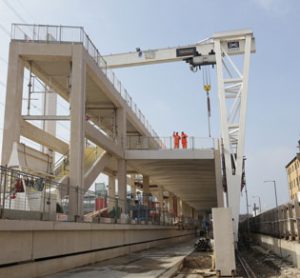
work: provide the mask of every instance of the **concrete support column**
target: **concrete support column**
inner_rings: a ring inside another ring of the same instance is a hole
[[[174,217],[178,217],[178,200],[177,196],[174,195],[173,198],[173,205]]]
[[[118,108],[116,112],[116,116],[117,132],[117,144],[121,146],[123,150],[124,151],[126,147],[126,136],[127,132],[126,127],[126,113],[124,108]]]
[[[7,79],[7,87],[5,108],[4,123],[3,135],[2,150],[2,155],[1,164],[4,165],[8,164],[14,142],[20,142],[20,124],[22,109],[23,86],[24,70],[24,61],[20,57],[15,43],[11,41],[10,46],[9,57]]]
[[[178,196],[177,198],[177,209],[178,217],[182,217],[183,215],[183,208],[182,201]]]
[[[71,81],[70,105],[71,109],[71,125],[70,148],[70,181],[69,204],[69,215],[70,219],[82,217],[83,213],[84,176],[84,149],[85,127],[85,105],[86,97],[85,93],[86,81],[86,66],[83,54],[83,48],[81,45],[73,46],[72,64]]]
[[[109,176],[108,183],[108,211],[112,211],[115,206],[116,201],[115,198],[115,184],[116,186],[115,180],[115,176]]]
[[[45,93],[43,96],[43,114],[46,115],[57,115],[57,95],[54,91],[49,91],[49,87],[45,86]],[[56,136],[56,121],[44,121],[43,126],[43,130],[54,136]],[[48,154],[52,159],[51,172],[53,171],[55,163],[54,154],[53,150],[49,148],[46,148],[42,147],[43,152]]]
[[[160,207],[160,214],[161,212],[160,219],[161,223],[165,223],[165,212],[164,203],[163,194],[164,188],[161,186],[158,187],[158,192],[157,196]]]
[[[185,218],[187,216],[186,211],[186,207],[185,203],[181,201],[181,213]]]
[[[170,192],[168,192],[167,199],[165,199],[165,209],[166,213],[170,212]]]
[[[122,213],[126,213],[126,209],[127,191],[127,165],[126,160],[123,159],[119,159],[118,162],[118,169],[117,173],[118,185],[119,205],[119,207],[122,209]]]
[[[174,218],[174,211],[173,207],[174,207],[173,199],[173,195],[171,192],[169,195],[169,202],[168,200],[169,204],[169,211]]]

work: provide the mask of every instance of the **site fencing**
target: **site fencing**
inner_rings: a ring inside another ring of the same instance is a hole
[[[278,238],[300,241],[300,209],[298,201],[291,202],[281,205],[277,208],[269,210],[249,219],[250,232],[254,233],[258,233],[272,236]]]
[[[85,191],[77,187],[54,182],[50,177],[43,177],[1,166],[0,167],[0,218],[5,219],[29,219],[40,220],[63,221],[69,221],[103,223],[138,224],[171,225],[183,225],[186,227],[192,227],[196,221],[189,217],[178,217],[165,206],[161,207],[154,196],[139,193],[135,194],[128,194],[126,199],[119,198],[118,196],[109,196],[106,192],[96,193],[93,191]],[[75,207],[76,215],[70,215],[71,205],[69,201],[71,197],[77,201],[73,204]]]
[[[152,136],[157,137],[157,134],[146,119],[144,115],[134,102],[120,81],[119,81],[114,72],[108,69],[106,61],[101,55],[99,51],[89,37],[82,27],[75,26],[47,25],[18,24],[12,24],[11,35],[12,39],[28,42],[47,43],[78,43],[82,44],[89,54],[90,56],[102,71],[105,74],[116,90],[122,97],[125,102],[132,111],[149,131]]]

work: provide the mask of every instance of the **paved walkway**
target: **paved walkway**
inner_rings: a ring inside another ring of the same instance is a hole
[[[182,261],[184,257],[191,253],[194,249],[194,244],[195,240],[190,240],[187,242],[163,246],[158,248],[154,248],[124,256],[108,260],[84,267],[82,267],[59,273],[46,277],[49,278],[93,278],[100,277],[117,278],[124,277],[128,278],[153,277],[170,277],[175,271]]]

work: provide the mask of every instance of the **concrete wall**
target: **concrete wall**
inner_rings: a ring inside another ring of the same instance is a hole
[[[280,256],[282,253],[282,255],[286,260],[292,262],[295,267],[300,268],[300,244],[296,241],[292,241],[281,239],[280,241],[278,238],[274,238],[270,236],[259,234],[252,234],[252,238],[260,245],[265,248],[271,251]],[[280,245],[281,247],[281,253],[280,250]]]
[[[127,253],[145,249],[167,242],[186,240],[194,235],[193,230],[179,230],[172,226],[136,225],[77,223],[54,222],[48,221],[28,221],[0,220],[0,242],[1,250],[5,250],[5,252],[0,252],[0,277],[38,277],[64,270],[127,254]]]

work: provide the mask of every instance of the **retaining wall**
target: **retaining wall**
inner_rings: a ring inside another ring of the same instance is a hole
[[[163,243],[177,242],[189,239],[194,236],[194,230],[180,230],[173,226],[136,225],[114,224],[74,223],[45,221],[19,220],[0,220],[0,244],[1,248],[0,257],[0,277],[37,277],[96,262],[156,246]]]

